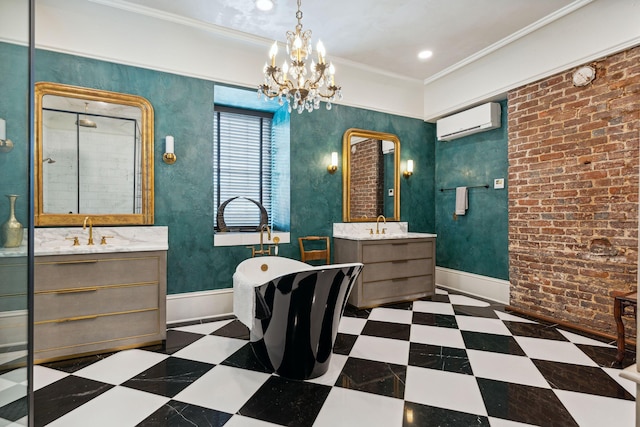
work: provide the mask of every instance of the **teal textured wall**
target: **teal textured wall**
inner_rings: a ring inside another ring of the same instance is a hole
[[[0,224],[4,223],[9,216],[10,209],[7,194],[15,194],[20,195],[16,202],[16,219],[26,228],[29,224],[28,218],[29,168],[28,99],[29,82],[28,75],[28,47],[0,43],[0,113],[0,117],[6,121],[6,137],[13,142],[14,148],[9,152],[0,154]],[[26,310],[28,306],[28,260],[25,252],[24,255],[0,259],[3,264],[11,265],[11,268],[3,268],[0,272],[0,311]],[[17,326],[9,327],[10,335],[19,333],[20,337],[15,341],[28,342],[26,323],[23,327]],[[28,230],[25,230],[24,240],[28,240]]]
[[[244,247],[214,247],[212,233],[213,220],[212,207],[212,138],[213,132],[212,113],[214,86],[213,82],[134,67],[40,50],[36,55],[36,81],[49,81],[140,95],[148,99],[155,109],[155,224],[169,226],[168,279],[168,294],[227,288],[232,285],[231,278],[237,264],[248,257],[250,251]],[[331,235],[333,222],[342,222],[342,167],[333,175],[328,174],[326,168],[332,151],[341,152],[342,136],[346,129],[355,127],[397,134],[400,138],[402,159],[413,158],[416,164],[414,177],[401,181],[401,220],[409,222],[411,231],[435,232],[434,188],[435,156],[433,126],[420,120],[344,106],[335,105],[331,111],[322,109],[309,113],[291,115],[291,244],[281,245],[280,255],[299,259],[297,236],[317,234]],[[162,163],[164,137],[169,134],[175,136],[177,161],[173,166]]]
[[[327,173],[326,167],[329,163],[331,151],[342,152],[342,136],[347,129],[352,127],[396,134],[400,140],[400,153],[403,165],[407,158],[411,158],[421,166],[410,180],[401,179],[401,220],[409,222],[410,230],[418,232],[435,232],[435,218],[432,204],[435,160],[433,144],[428,142],[433,135],[433,126],[420,120],[339,105],[335,105],[328,111],[322,107],[310,114],[291,114],[291,159],[292,163],[291,206],[292,231],[299,235],[308,234],[331,235],[333,222],[342,222],[342,165],[334,175]]]
[[[28,124],[27,120],[28,68],[28,51],[26,47],[3,43],[0,43],[0,101],[0,117],[6,121],[6,137],[14,143],[14,149],[7,153],[0,153],[0,225],[9,217],[9,203],[6,194],[15,194],[19,195],[16,205],[16,217],[25,227],[27,226],[28,204],[26,197],[28,193]]]
[[[437,163],[435,168],[436,184],[435,210],[437,241],[436,249],[438,266],[508,280],[508,198],[507,117],[506,100],[501,103],[502,116],[500,128],[450,141],[437,141],[435,145]],[[469,189],[468,196],[469,208],[466,215],[453,218],[455,207],[455,191],[440,192],[440,188],[451,188],[459,186],[471,186],[488,184],[490,188]],[[505,189],[493,190],[493,178],[505,178]]]

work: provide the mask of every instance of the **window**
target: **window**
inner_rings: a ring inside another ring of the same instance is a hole
[[[224,220],[230,231],[255,231],[260,223],[261,212],[259,208],[247,198],[259,203],[265,208],[270,222],[273,218],[272,211],[272,122],[273,114],[268,112],[255,111],[215,105],[214,111],[214,158],[213,162],[214,176],[214,218],[217,218],[218,209],[223,202],[235,197],[239,197],[224,208]]]

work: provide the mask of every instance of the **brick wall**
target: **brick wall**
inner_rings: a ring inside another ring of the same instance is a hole
[[[382,207],[384,202],[382,195],[383,190],[381,176],[384,172],[382,162],[381,140],[369,139],[360,142],[352,146],[350,169],[351,190],[350,199],[350,210],[352,218],[375,218],[379,213],[383,211]]]
[[[572,69],[514,90],[508,94],[509,178],[509,265],[512,306],[610,334],[615,332],[611,292],[636,290],[637,280],[638,232],[638,175],[640,120],[640,46],[588,64],[596,68],[596,78],[589,86],[575,87],[572,83]],[[635,322],[627,322],[628,333],[635,337]]]

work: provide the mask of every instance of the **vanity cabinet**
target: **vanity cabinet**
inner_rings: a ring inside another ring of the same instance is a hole
[[[36,257],[34,272],[35,285],[34,300],[34,347],[36,363],[161,343],[166,337],[166,251],[151,251],[147,252],[129,252],[42,256]]]
[[[10,312],[18,310],[27,310],[27,304],[27,256],[16,256],[14,257],[0,257],[0,278],[2,278],[0,289],[0,312]]]
[[[358,308],[374,307],[383,304],[406,301],[433,295],[435,291],[435,238],[411,238],[362,240],[339,238],[334,238],[334,261],[338,263],[359,262],[364,264],[363,271],[351,292],[348,303]]]
[[[27,284],[28,260],[26,255],[18,255],[10,256],[0,256],[0,331],[0,348],[11,349],[23,348],[26,352],[25,342],[28,327],[27,309],[28,305]]]

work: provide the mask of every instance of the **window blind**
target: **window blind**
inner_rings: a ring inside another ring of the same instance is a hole
[[[263,205],[271,220],[272,216],[271,201],[271,174],[272,166],[271,151],[272,145],[271,131],[272,114],[216,106],[214,110],[214,218],[217,217],[217,211],[220,204],[233,197],[243,197],[252,199]],[[254,230],[260,223],[260,209],[248,200],[238,199],[226,205],[224,212],[224,221],[233,231]]]

